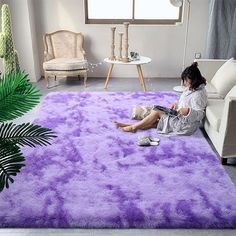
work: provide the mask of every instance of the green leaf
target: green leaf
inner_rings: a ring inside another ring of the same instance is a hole
[[[14,143],[14,144],[18,144],[22,146],[27,146],[34,147],[37,145],[46,145],[50,144],[50,140],[56,137],[55,133],[50,129],[41,127],[41,126],[28,123],[25,123],[18,125],[11,123],[4,123],[0,125],[0,141],[3,140]]]
[[[13,183],[14,181],[12,177],[17,175],[22,167],[25,166],[22,162],[25,160],[18,146],[14,145],[10,142],[4,142],[0,141],[0,192],[5,188],[3,187],[9,188],[9,182]]]
[[[42,96],[37,88],[30,83],[28,79],[27,80],[28,75],[23,72],[17,72],[16,74],[12,73],[0,77],[0,122],[2,122],[14,119],[23,115],[37,105],[40,101],[40,97]]]

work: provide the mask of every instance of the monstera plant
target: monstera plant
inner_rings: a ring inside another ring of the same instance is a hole
[[[50,129],[42,127],[40,125],[25,123],[17,125],[10,121],[23,115],[34,107],[39,103],[41,95],[39,91],[28,79],[28,75],[23,72],[18,71],[0,76],[0,193],[5,187],[9,189],[9,182],[14,183],[13,176],[16,176],[24,165],[24,157],[21,151],[20,146],[27,146],[34,147],[37,145],[49,145],[52,138],[56,137],[55,133]]]

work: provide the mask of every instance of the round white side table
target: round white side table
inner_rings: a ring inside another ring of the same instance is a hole
[[[137,68],[138,74],[138,78],[142,87],[143,87],[143,90],[146,91],[146,85],[143,76],[141,65],[150,63],[151,62],[151,58],[146,57],[142,56],[141,55],[140,60],[134,61],[126,62],[115,60],[110,60],[109,58],[105,58],[104,61],[105,62],[110,64],[109,70],[107,76],[105,83],[105,89],[107,88],[111,73],[114,65],[135,65]]]
[[[182,93],[186,88],[187,87],[180,85],[181,86],[176,86],[172,89],[177,92]]]

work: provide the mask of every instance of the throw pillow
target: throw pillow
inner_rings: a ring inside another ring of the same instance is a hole
[[[234,59],[235,58],[232,58],[230,59],[222,65],[216,73],[211,81],[211,82],[215,87],[217,91],[222,98],[224,98],[229,91],[231,90],[234,85],[236,85],[236,63]]]
[[[138,106],[133,106],[132,110],[131,119],[140,120],[141,120],[151,113],[151,111],[153,108],[153,106],[140,106],[136,105]]]

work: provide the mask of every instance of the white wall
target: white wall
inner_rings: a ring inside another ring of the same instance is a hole
[[[28,2],[29,21],[30,26],[31,38],[32,50],[31,52],[33,57],[33,61],[32,61],[34,69],[35,76],[34,77],[34,81],[37,81],[41,76],[41,71],[39,59],[38,44],[36,29],[35,18],[35,14],[34,10],[33,1],[29,0],[27,0]]]
[[[85,37],[85,45],[84,45],[88,60],[95,63],[101,61],[110,54],[110,25],[86,25],[84,22],[84,9],[83,0],[22,0],[18,1],[14,0],[9,0],[14,16],[14,31],[17,48],[21,57],[21,62],[27,71],[34,70],[35,76],[39,78],[39,66],[42,75],[43,73],[42,67],[43,57],[43,36],[46,32],[50,32],[62,29],[66,29],[83,33]],[[179,26],[157,25],[131,25],[129,30],[130,38],[130,50],[138,51],[142,55],[151,57],[153,61],[148,65],[143,66],[143,72],[146,77],[177,77],[181,72],[182,66],[185,30],[186,24],[186,10],[185,8],[184,24]],[[186,66],[193,61],[195,51],[204,54],[208,23],[208,10],[209,0],[191,0],[191,9],[188,44],[186,60]],[[120,76],[127,77],[137,76],[137,72],[135,68],[127,66],[119,67],[114,68],[112,76],[116,77]],[[105,77],[108,69],[108,65],[104,64],[91,73],[90,71],[89,76],[94,77]],[[124,29],[122,25],[117,25],[117,32]],[[25,8],[28,1],[28,15],[21,14],[26,12]],[[30,48],[31,52],[27,53],[31,39],[32,40]]]

